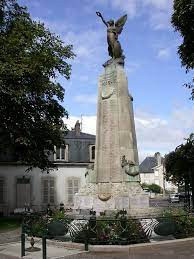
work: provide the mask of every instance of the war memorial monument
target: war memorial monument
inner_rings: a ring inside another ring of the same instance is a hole
[[[111,59],[104,64],[104,73],[99,77],[98,90],[97,120],[96,129],[96,141],[95,160],[94,167],[89,167],[86,173],[86,185],[80,189],[79,193],[75,194],[74,209],[92,209],[99,213],[108,210],[120,210],[124,209],[131,215],[136,215],[143,214],[149,207],[149,198],[140,185],[140,180],[138,154],[135,128],[133,108],[133,98],[128,90],[128,82],[124,67],[124,55],[118,37],[122,31],[127,19],[127,15],[123,16],[115,22],[113,20],[105,21],[100,12],[95,12],[99,16],[107,28],[107,34],[108,52]]]

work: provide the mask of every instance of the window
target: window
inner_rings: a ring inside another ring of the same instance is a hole
[[[95,159],[95,145],[90,145],[90,160],[92,163]]]
[[[158,170],[155,170],[155,176],[158,176]]]
[[[55,201],[55,181],[54,177],[43,177],[42,180],[42,191],[43,203],[49,204],[53,204]]]
[[[22,176],[24,177],[18,177],[16,183],[16,204],[17,208],[22,208],[26,206],[24,205],[30,205],[31,199],[31,193],[30,178],[28,177]]]
[[[64,145],[66,146],[56,147],[55,160],[59,160],[68,161],[68,145]]]
[[[5,180],[2,176],[0,179],[0,204],[4,203],[5,201],[5,191],[4,193],[5,189]]]
[[[68,199],[68,203],[73,204],[74,195],[77,193],[78,193],[80,184],[80,179],[78,178],[68,178],[67,181],[67,189]]]

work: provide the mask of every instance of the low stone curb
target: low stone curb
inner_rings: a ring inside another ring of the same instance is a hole
[[[149,243],[143,243],[128,245],[88,245],[89,251],[94,252],[102,252],[121,251],[126,251],[130,249],[130,248],[143,247],[147,247],[151,246],[167,244],[183,242],[192,241],[194,241],[194,237],[190,237],[192,238],[188,238],[171,240],[158,241]],[[51,246],[60,247],[58,248],[76,249],[81,251],[85,251],[85,245],[82,243],[66,242],[51,240],[47,239],[47,245]],[[33,238],[35,239],[35,247],[36,245],[36,241],[40,239],[37,238]]]
[[[124,246],[118,245],[89,245],[89,251],[92,252],[122,252],[120,251],[124,252],[129,251],[130,248],[150,247],[148,246],[152,247],[158,245],[163,245],[167,244],[178,243],[190,241],[194,241],[194,237],[190,238],[188,238],[172,240],[161,241],[150,243],[144,243],[129,245],[122,245]]]

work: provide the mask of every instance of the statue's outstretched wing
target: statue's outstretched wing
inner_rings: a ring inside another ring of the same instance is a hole
[[[125,15],[123,16],[116,21],[115,24],[116,29],[118,34],[120,34],[122,31],[123,27],[126,22],[127,18],[127,15]]]

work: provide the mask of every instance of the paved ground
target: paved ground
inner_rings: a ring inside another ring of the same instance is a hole
[[[151,199],[150,199],[149,203],[151,208],[152,207],[160,207],[164,208],[173,207],[184,207],[184,202],[182,201],[178,203],[168,203],[170,202],[166,199],[162,199],[155,198]]]
[[[21,254],[21,245],[18,241],[17,243],[14,243],[4,244],[0,246],[0,259],[19,259]],[[68,249],[63,247],[59,247],[51,245],[47,245],[47,257],[48,259],[52,258],[53,259],[64,258],[64,256],[73,255],[83,253],[83,251],[76,249]],[[31,259],[42,259],[42,247],[42,246],[41,241],[34,246],[40,248],[41,250],[36,252],[25,252],[25,256],[22,258]],[[29,241],[27,244],[26,242],[26,248],[30,247]]]
[[[67,259],[129,259],[182,259],[193,259],[194,257],[194,240],[192,241],[182,242],[178,242],[167,244],[154,245],[150,246],[136,247],[129,248],[128,251],[124,252],[114,252],[110,253],[94,252],[90,252],[83,254],[68,256],[64,258]]]
[[[170,259],[194,259],[194,239],[189,241],[189,239],[185,241],[170,241],[170,243],[165,243],[146,245],[131,246],[130,248],[126,248],[124,252],[119,252],[119,248],[117,252],[87,252],[81,251],[77,249],[67,249],[63,247],[58,247],[50,245],[47,248],[47,258],[58,259],[109,259]],[[5,244],[0,246],[0,259],[19,259],[20,253],[20,243],[16,243],[14,244]],[[41,251],[32,253],[27,252],[24,258],[33,259],[42,259],[42,255]],[[36,246],[40,246],[38,243]]]
[[[0,244],[8,243],[11,242],[15,242],[20,240],[21,230],[21,228],[18,228],[18,229],[6,232],[1,232],[0,235]]]

